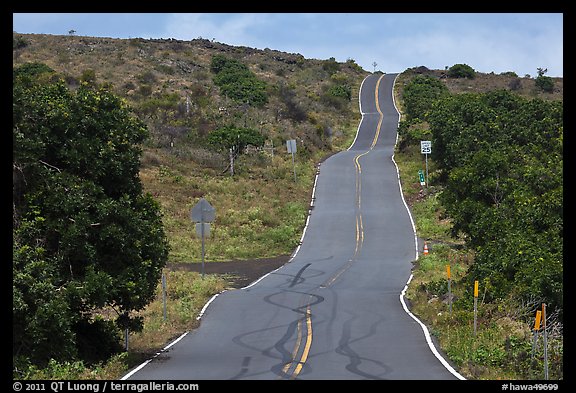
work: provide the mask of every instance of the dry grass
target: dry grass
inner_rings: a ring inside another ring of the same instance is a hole
[[[273,157],[258,152],[253,156],[241,156],[236,165],[237,172],[234,177],[201,167],[189,160],[179,160],[161,150],[149,150],[146,156],[146,164],[142,169],[140,175],[146,191],[152,193],[162,206],[164,225],[171,246],[170,261],[175,262],[199,262],[201,258],[201,240],[195,234],[194,226],[189,217],[190,210],[202,196],[216,209],[216,220],[212,223],[211,235],[205,242],[206,261],[222,261],[236,259],[262,258],[290,254],[298,243],[308,210],[311,188],[315,174],[313,160],[299,160],[296,166],[297,182],[294,181],[292,163],[288,154],[277,154]]]
[[[224,278],[214,275],[207,275],[202,279],[198,272],[172,271],[165,270],[167,292],[166,309],[166,320],[164,316],[163,297],[161,283],[157,287],[155,300],[143,311],[139,315],[145,319],[144,329],[140,332],[130,334],[129,347],[131,352],[146,354],[154,353],[165,346],[169,341],[185,332],[197,327],[199,323],[196,319],[200,311],[210,297],[225,290],[229,284]]]

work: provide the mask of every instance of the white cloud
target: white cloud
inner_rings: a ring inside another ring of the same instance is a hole
[[[251,33],[255,28],[263,23],[266,19],[263,14],[251,14],[247,13],[233,14],[187,14],[181,13],[179,14],[172,14],[168,17],[164,28],[165,36],[185,40],[191,40],[200,37],[208,39],[214,39],[219,42],[237,46],[248,46],[259,39]]]
[[[562,66],[562,42],[557,40],[558,35],[553,32],[536,36],[540,38],[529,39],[524,33],[503,28],[486,28],[477,27],[463,31],[450,31],[446,29],[416,33],[409,35],[399,36],[385,40],[378,45],[380,53],[386,53],[395,58],[397,63],[404,64],[404,68],[422,65],[432,68],[439,69],[459,63],[466,63],[478,71],[487,73],[493,71],[497,73],[508,71],[513,71],[520,75],[529,74],[534,75],[537,67],[548,67],[550,76],[561,76],[563,71]]]

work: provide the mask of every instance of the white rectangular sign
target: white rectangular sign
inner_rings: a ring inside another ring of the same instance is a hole
[[[210,237],[210,223],[196,223],[195,226],[197,236],[201,238],[205,237],[203,238]]]
[[[296,153],[296,140],[287,140],[286,145],[287,143],[287,147],[288,153]]]
[[[421,154],[431,154],[431,141],[421,141]]]

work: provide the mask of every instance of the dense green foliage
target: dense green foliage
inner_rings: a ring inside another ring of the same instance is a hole
[[[453,78],[466,78],[473,79],[475,76],[475,71],[473,68],[466,64],[456,64],[454,65],[448,69],[448,77]]]
[[[403,95],[404,111],[409,121],[419,119],[423,120],[435,101],[439,98],[448,94],[448,89],[439,79],[429,76],[418,75],[412,79],[410,83],[404,89]]]
[[[512,292],[524,297],[536,295],[553,307],[562,308],[563,204],[563,109],[561,103],[538,100],[526,100],[505,91],[497,91],[481,95],[469,94],[454,96],[438,101],[428,119],[432,130],[433,158],[448,176],[441,200],[453,221],[453,232],[465,234],[470,246],[477,250],[476,262],[471,273],[477,279],[488,278],[493,286],[492,297],[502,297]]]
[[[553,92],[554,88],[554,82],[552,78],[544,75],[547,71],[547,69],[538,68],[537,71],[538,75],[535,80],[535,85],[540,89],[545,92],[549,93]]]
[[[437,169],[436,182],[443,186],[440,200],[452,222],[452,234],[465,237],[468,246],[476,253],[475,261],[464,280],[482,280],[488,287],[486,300],[513,297],[521,299],[539,299],[561,314],[563,303],[563,103],[534,99],[528,100],[503,89],[488,93],[440,94],[430,108],[416,109],[412,116],[426,121],[432,140],[432,157]],[[422,86],[418,76],[407,87],[408,95],[407,108],[412,111],[411,101],[424,100],[436,91],[433,87],[420,93],[411,84]],[[417,98],[409,96],[414,91]]]
[[[434,102],[440,98],[449,94],[447,87],[437,78],[431,76],[417,75],[410,82],[403,90],[402,99],[404,106],[405,119],[400,121],[398,129],[398,133],[400,137],[398,147],[401,151],[406,147],[413,144],[419,144],[421,140],[430,140],[430,130],[424,120],[431,109]]]
[[[246,103],[253,106],[262,106],[267,103],[268,99],[266,92],[266,83],[258,79],[254,73],[245,65],[237,60],[220,55],[216,55],[212,57],[211,66],[211,71],[215,74],[214,79],[214,83],[220,87],[222,93],[239,103]]]
[[[230,126],[226,126],[212,132],[208,135],[208,143],[217,149],[221,149],[227,151],[230,149],[240,153],[249,145],[260,147],[264,145],[266,138],[256,130],[250,128],[246,128]]]
[[[130,311],[143,309],[151,300],[167,257],[168,248],[163,229],[159,205],[150,195],[143,193],[139,177],[141,145],[147,135],[147,129],[118,98],[105,89],[96,89],[83,84],[74,92],[68,90],[63,81],[51,82],[51,69],[37,64],[15,69],[13,83],[13,355],[15,368],[25,368],[28,363],[43,366],[51,359],[59,361],[81,359],[90,362],[105,359],[119,349],[120,328],[141,329],[141,321],[130,316]],[[116,313],[115,318],[104,319],[97,316],[97,311],[110,306]]]
[[[343,98],[349,101],[350,101],[352,95],[350,86],[346,85],[339,84],[335,84],[328,89],[328,92],[331,96]]]

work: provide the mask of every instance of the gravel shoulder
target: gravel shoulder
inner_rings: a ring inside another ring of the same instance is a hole
[[[230,286],[234,288],[241,288],[246,286],[255,281],[264,275],[282,266],[289,261],[290,255],[283,255],[278,257],[246,260],[237,260],[222,262],[205,262],[204,267],[205,274],[213,274],[226,275],[230,282]],[[197,262],[191,263],[184,263],[167,263],[167,269],[173,271],[189,271],[202,272],[202,264]]]

